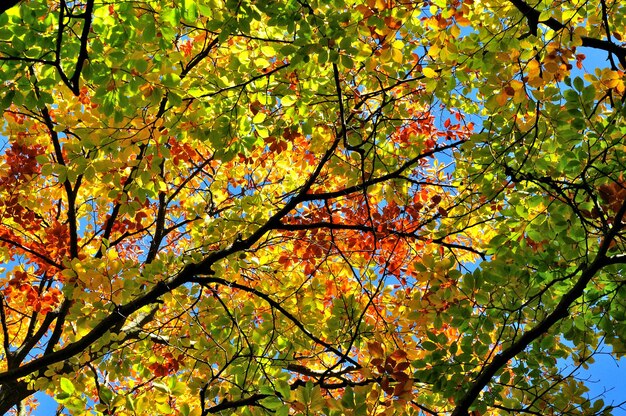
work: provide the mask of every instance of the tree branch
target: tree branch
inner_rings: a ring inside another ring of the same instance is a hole
[[[70,81],[72,86],[72,91],[76,96],[80,96],[80,78],[82,69],[85,61],[88,57],[87,47],[88,45],[88,40],[91,27],[92,16],[94,4],[94,0],[87,0],[85,11],[82,15],[84,21],[80,41],[80,46],[79,55],[78,55],[74,72]]]
[[[268,394],[261,394],[257,393],[245,398],[233,401],[225,400],[218,404],[208,409],[204,414],[213,413],[217,413],[225,410],[247,406],[258,406],[258,401],[271,396]]]
[[[309,338],[319,345],[323,346],[328,350],[341,357],[344,357],[344,354],[332,345],[324,341],[309,331],[304,325],[304,324],[288,311],[277,301],[273,299],[268,295],[258,290],[235,282],[231,282],[221,278],[215,277],[198,277],[191,280],[194,282],[206,285],[206,284],[215,283],[234,288],[250,293],[264,300],[273,308],[277,310],[290,321]],[[347,361],[360,368],[358,362],[351,358],[346,357]]]
[[[533,36],[537,36],[537,28],[540,23],[557,32],[567,28],[567,26],[554,18],[550,18],[539,22],[540,12],[531,6],[523,0],[509,0],[523,15],[527,19],[530,31]],[[610,39],[606,40],[594,38],[586,36],[582,36],[582,46],[606,51],[617,56],[622,66],[626,69],[626,48],[615,44]]]
[[[594,260],[590,265],[583,264],[579,268],[582,274],[571,289],[564,295],[551,313],[534,327],[522,335],[519,340],[495,356],[493,360],[483,368],[481,372],[470,387],[458,402],[451,416],[467,416],[469,408],[478,397],[482,391],[489,383],[498,370],[542,335],[548,332],[553,325],[569,315],[569,308],[576,300],[582,296],[587,285],[600,270],[609,265],[626,260],[624,256],[607,257],[606,255],[614,238],[624,226],[617,219],[614,225],[602,241]],[[622,218],[626,211],[626,200],[624,202],[614,218]]]
[[[336,198],[348,195],[353,193],[362,191],[373,185],[393,179],[399,178],[406,170],[416,165],[416,163],[420,160],[442,151],[456,147],[465,142],[465,140],[460,140],[441,146],[422,152],[421,154],[407,161],[396,170],[384,175],[374,178],[368,180],[359,184],[333,191],[308,194],[302,199],[302,202],[318,200],[324,200]]]

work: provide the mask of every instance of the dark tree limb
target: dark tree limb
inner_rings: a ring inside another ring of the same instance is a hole
[[[80,41],[80,51],[76,63],[75,70],[70,81],[72,85],[72,91],[77,97],[80,93],[80,82],[79,82],[83,66],[85,61],[88,57],[88,52],[87,50],[89,34],[90,33],[94,4],[94,0],[87,0],[86,6],[84,14],[82,15],[84,20]]]
[[[249,397],[233,401],[226,400],[210,408],[205,412],[203,412],[203,416],[209,413],[217,413],[225,410],[248,406],[259,406],[259,401],[266,398],[271,396],[267,394],[254,394]]]
[[[536,37],[537,33],[538,25],[542,24],[557,32],[567,28],[567,26],[554,18],[540,21],[540,12],[527,3],[523,0],[509,0],[523,15],[527,20],[529,27],[530,34]],[[611,41],[611,39],[605,40],[586,36],[582,36],[582,46],[606,51],[611,55],[615,55],[623,67],[626,68],[626,48],[618,45]]]
[[[36,391],[28,389],[28,383],[23,381],[12,381],[12,382],[0,384],[0,414],[8,414],[9,410],[15,406],[19,406],[22,401],[34,393]]]

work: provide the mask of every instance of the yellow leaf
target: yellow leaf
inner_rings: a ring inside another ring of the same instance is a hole
[[[261,123],[265,120],[266,116],[266,114],[262,112],[258,112],[254,117],[252,121],[256,124]]]
[[[518,91],[522,89],[524,85],[521,81],[516,80],[512,80],[509,84],[513,90]]]
[[[262,46],[261,49],[262,54],[266,57],[271,57],[275,56],[276,52],[276,51],[272,46],[268,46],[266,45],[267,46]]]
[[[429,56],[435,59],[437,58],[441,49],[437,44],[433,45],[429,48],[428,53]]]
[[[437,72],[431,68],[427,67],[424,67],[422,70],[423,75],[428,78],[433,78],[437,77]]]
[[[449,31],[453,38],[458,38],[460,34],[461,30],[460,30],[459,26],[455,25],[451,25],[453,26],[449,27]]]
[[[392,60],[397,63],[403,63],[404,58],[401,51],[397,49],[393,48],[392,51]]]

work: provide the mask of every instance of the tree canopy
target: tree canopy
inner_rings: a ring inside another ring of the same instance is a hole
[[[575,370],[588,365],[601,345],[609,345],[615,358],[626,352],[626,179],[626,77],[626,3],[620,1],[412,0],[200,0],[164,1],[28,0],[4,2],[0,9],[0,103],[4,116],[0,165],[0,412],[36,413],[38,391],[54,397],[63,413],[113,415],[293,415],[607,415],[621,405],[590,396]]]

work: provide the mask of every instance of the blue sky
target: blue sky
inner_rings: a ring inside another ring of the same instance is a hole
[[[626,360],[617,360],[607,353],[611,351],[610,347],[604,346],[601,353],[595,356],[595,363],[591,364],[588,370],[582,370],[579,374],[579,378],[587,380],[586,385],[590,388],[589,395],[591,398],[598,396],[603,395],[605,404],[618,404],[626,400]],[[626,410],[617,409],[612,412],[617,416],[626,416]]]

